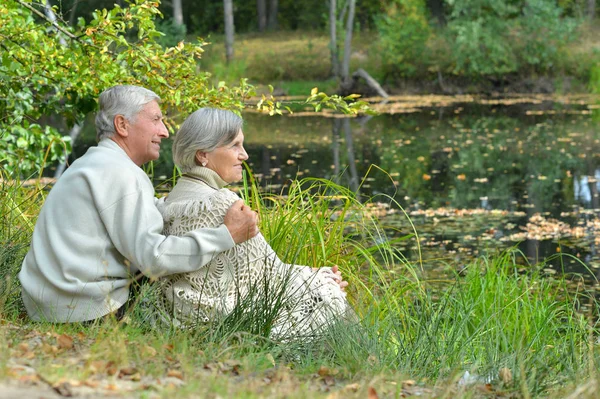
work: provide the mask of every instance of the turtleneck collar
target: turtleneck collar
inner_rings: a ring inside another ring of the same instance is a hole
[[[228,185],[230,183],[225,182],[216,172],[206,167],[199,166],[195,166],[192,170],[186,173],[187,174],[200,179],[213,188],[220,189]]]

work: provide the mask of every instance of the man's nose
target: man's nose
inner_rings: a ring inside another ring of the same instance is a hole
[[[169,132],[165,124],[161,121],[162,128],[160,132],[160,137],[168,138],[169,136]]]

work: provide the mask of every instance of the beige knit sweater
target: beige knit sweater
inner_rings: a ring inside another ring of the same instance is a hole
[[[229,314],[237,304],[251,296],[251,301],[270,301],[273,305],[281,308],[271,331],[272,338],[309,337],[316,335],[326,325],[344,315],[348,310],[345,294],[334,280],[331,268],[323,267],[315,271],[310,267],[282,263],[260,232],[256,237],[217,255],[207,265],[195,272],[168,276],[159,281],[162,308],[176,325],[191,327]],[[165,234],[181,236],[194,229],[218,226],[223,223],[226,212],[239,197],[233,192],[225,188],[226,183],[212,170],[198,166],[190,173],[183,176],[159,208],[165,221]]]

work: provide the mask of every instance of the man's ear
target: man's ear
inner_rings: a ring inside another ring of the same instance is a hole
[[[122,115],[121,116],[120,114],[115,116],[114,121],[115,131],[119,136],[123,137],[127,137],[128,135],[128,127],[129,123],[127,119]]]

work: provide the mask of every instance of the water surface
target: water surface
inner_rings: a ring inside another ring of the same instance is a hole
[[[377,210],[391,237],[410,233],[412,229],[399,206],[409,214],[417,229],[426,266],[431,269],[447,263],[460,264],[475,256],[515,246],[532,262],[557,254],[571,254],[554,261],[554,267],[571,271],[595,270],[600,264],[596,246],[600,243],[599,199],[600,181],[600,137],[597,99],[591,96],[553,97],[537,95],[502,98],[419,96],[396,97],[379,106],[382,115],[350,119],[297,112],[292,115],[271,117],[249,112],[244,115],[246,147],[250,156],[249,165],[265,190],[283,192],[288,180],[307,176],[327,178],[349,187],[364,199],[373,199],[384,204]],[[162,179],[172,175],[171,151],[166,147],[154,167],[155,177]],[[398,249],[411,259],[417,257],[416,242],[415,238]],[[90,142],[84,138],[75,150],[79,155]]]

